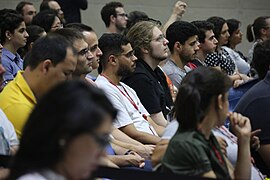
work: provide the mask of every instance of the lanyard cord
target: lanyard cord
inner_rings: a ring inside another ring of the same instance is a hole
[[[107,79],[109,83],[110,83],[114,86],[120,91],[122,95],[126,97],[136,110],[141,114],[142,114],[142,116],[147,122],[148,120],[146,115],[141,113],[138,107],[131,97],[127,91],[124,87],[125,86],[120,86],[124,88],[125,93],[114,83],[105,75],[103,74],[99,74],[102,76]],[[150,122],[149,124],[149,128],[154,136],[155,135],[157,134],[152,130],[152,129],[150,125]]]
[[[147,116],[146,115],[141,113],[138,107],[127,91],[124,86],[122,86],[125,92],[125,93],[114,83],[105,75],[103,74],[99,74],[104,77],[114,86],[119,90],[124,97],[126,97],[136,110],[141,114],[142,114],[143,118],[147,121],[148,121],[147,118]]]

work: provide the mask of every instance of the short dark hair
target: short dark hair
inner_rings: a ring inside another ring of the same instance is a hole
[[[32,21],[32,25],[36,25],[40,26],[45,29],[46,32],[49,32],[50,31],[53,24],[55,20],[55,17],[58,17],[54,10],[46,10],[42,11],[36,14],[36,16],[34,16]]]
[[[107,65],[108,59],[109,56],[113,54],[115,55],[119,55],[120,54],[124,51],[122,47],[124,45],[128,45],[126,44],[130,43],[127,38],[123,35],[115,33],[104,33],[99,39],[99,47],[103,54],[100,58],[100,63],[102,68],[105,69]],[[101,69],[99,69],[99,73],[101,73]]]
[[[45,0],[47,1],[42,1],[40,5],[40,13],[42,11],[51,9],[49,5],[49,2],[52,0]]]
[[[168,46],[171,52],[173,52],[173,48],[175,43],[178,42],[183,45],[185,44],[185,43],[188,39],[189,38],[195,35],[198,35],[198,31],[197,27],[190,23],[185,21],[175,21],[175,22],[171,24],[168,28],[166,32],[166,37],[168,40],[169,41]]]
[[[219,36],[220,37],[223,25],[227,22],[226,21],[225,19],[221,17],[214,16],[209,18],[206,20],[214,25],[213,33],[214,31],[215,37],[218,41],[219,40]]]
[[[80,23],[70,23],[65,26],[67,28],[72,28],[77,29],[82,32],[85,31],[89,32],[93,32],[94,31],[93,28],[87,25]]]
[[[214,29],[214,25],[211,23],[207,21],[203,20],[200,20],[196,21],[190,22],[198,28],[198,38],[200,43],[204,43],[205,42],[206,34],[205,36],[206,31],[209,31]]]
[[[108,116],[113,120],[115,119],[117,112],[103,91],[82,81],[76,80],[72,80],[70,81],[62,82],[48,92],[38,103],[35,107],[24,127],[20,144],[20,148],[16,154],[13,162],[11,166],[11,171],[9,179],[15,179],[27,173],[34,171],[41,171],[45,169],[54,169],[56,164],[60,162],[65,155],[66,149],[75,138],[84,134],[94,134],[96,129],[97,129],[106,121]]]
[[[249,42],[252,42],[256,40],[261,38],[261,34],[260,30],[267,27],[267,25],[266,20],[270,18],[270,16],[261,16],[257,18],[256,18],[253,23],[254,24],[249,24],[247,27],[247,32],[246,36]]]
[[[220,94],[224,95],[228,91],[232,84],[232,82],[229,77],[222,72],[216,69],[209,67],[203,67],[201,66],[190,72],[184,77],[182,82],[177,96],[175,102],[175,114],[176,118],[179,123],[179,129],[182,131],[196,130],[198,123],[200,123],[208,112],[211,103],[214,97],[215,99],[215,105],[216,111],[218,107],[217,104],[217,96]]]
[[[121,2],[117,2],[113,1],[114,2],[110,2],[108,3],[102,8],[101,13],[102,20],[104,21],[106,27],[109,27],[110,23],[110,16],[112,15],[116,17],[117,16],[116,11],[115,9],[119,7],[123,8],[124,6]]]
[[[26,1],[22,1],[18,3],[16,7],[16,11],[22,15],[23,15],[23,9],[25,5],[33,5],[33,3]]]
[[[270,62],[270,40],[266,40],[266,41],[258,43],[257,44],[254,49],[252,62],[256,71],[257,71],[258,75],[260,79],[264,79],[264,78],[269,70]]]
[[[18,28],[22,22],[24,22],[22,15],[20,15],[17,11],[10,9],[4,9],[0,10],[0,21],[1,39],[3,45],[6,41],[6,31],[11,31],[9,32],[14,33],[14,30]]]
[[[82,33],[78,29],[72,28],[61,28],[63,29],[58,29],[54,32],[65,37],[67,41],[68,40],[72,45],[74,42],[74,41],[84,39],[84,37]]]
[[[55,66],[59,63],[64,61],[65,57],[66,57],[67,49],[70,48],[72,49],[74,54],[76,54],[76,52],[71,43],[69,43],[64,36],[58,34],[53,32],[50,32],[44,37],[39,38],[34,44],[33,47],[29,53],[30,53],[28,57],[29,59],[29,66],[31,69],[35,69],[38,65],[39,64],[47,59],[51,60],[53,65]]]
[[[40,36],[41,38],[41,34],[45,32],[44,28],[41,27],[36,25],[30,25],[26,27],[26,30],[29,36],[27,39],[26,45],[22,48],[19,50],[21,50],[21,54],[20,54],[23,58],[30,49],[29,48],[31,43],[35,42]],[[23,69],[25,69],[28,64],[27,60],[24,59],[23,64]]]

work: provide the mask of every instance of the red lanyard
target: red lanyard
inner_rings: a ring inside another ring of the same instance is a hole
[[[212,145],[212,149],[214,152],[220,163],[223,165],[224,163],[221,155],[214,145]]]
[[[141,114],[142,114],[143,118],[146,120],[147,120],[147,116],[146,115],[141,113],[138,107],[131,97],[127,91],[124,86],[122,86],[125,92],[125,93],[115,84],[105,75],[103,74],[99,74],[104,77],[114,86],[120,91],[122,95],[126,97],[136,110]]]

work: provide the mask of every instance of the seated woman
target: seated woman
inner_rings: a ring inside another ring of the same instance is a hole
[[[250,66],[247,62],[246,63],[247,59],[241,52],[236,50],[236,46],[242,42],[242,38],[243,34],[240,29],[241,23],[241,22],[235,19],[229,19],[227,20],[226,20],[229,30],[230,38],[229,36],[228,42],[225,46],[221,46],[229,53],[229,55],[233,61],[234,60],[239,73],[248,75],[250,71]]]
[[[207,56],[204,62],[205,62],[207,66],[214,67],[219,67],[223,72],[227,74],[234,83],[234,87],[237,87],[244,82],[249,80],[249,78],[247,75],[239,73],[239,72],[235,63],[235,60],[232,59],[226,49],[223,48],[224,45],[227,44],[230,36],[229,31],[228,24],[227,26],[226,20],[221,17],[218,17],[214,16],[209,18],[206,20],[214,25],[214,29],[213,29],[215,36],[215,37],[218,41],[216,52],[207,55]]]
[[[229,106],[228,101],[228,91],[232,84],[230,79],[220,71],[213,68],[200,67],[187,74],[187,75],[184,79],[178,93],[175,104],[176,118],[179,123],[179,127],[176,133],[172,138],[165,153],[160,170],[163,172],[168,172],[185,175],[197,176],[226,179],[250,179],[251,170],[250,155],[250,133],[251,129],[249,119],[237,113],[229,113],[228,110]],[[230,119],[232,127],[238,138],[238,159],[234,170],[233,167],[227,159],[222,153],[220,146],[212,132],[213,127],[224,125],[223,124],[227,116]]]
[[[113,119],[116,117],[116,111],[111,104],[102,91],[83,82],[77,81],[69,81],[59,85],[52,90],[40,100],[30,116],[24,128],[20,143],[20,147],[13,160],[11,167],[11,171],[8,179],[18,179],[22,180],[35,179],[88,179],[97,166],[104,149],[108,142]]]

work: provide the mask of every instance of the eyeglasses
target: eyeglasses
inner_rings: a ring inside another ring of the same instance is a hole
[[[88,53],[90,53],[90,49],[88,48],[84,48],[86,49],[82,49],[82,50],[78,52],[78,55],[83,56],[87,56]]]
[[[156,38],[151,40],[153,40],[154,41],[161,42],[165,41],[163,40],[166,39],[164,35],[162,34],[160,35]]]
[[[134,56],[135,52],[134,50],[131,51],[125,54],[121,54],[128,58],[132,58]]]
[[[128,14],[124,13],[119,13],[121,14],[117,14],[117,16],[126,17],[128,17]]]
[[[134,50],[131,51],[125,54],[119,54],[115,56],[122,56],[122,55],[130,59],[131,58],[134,56],[135,52]]]

